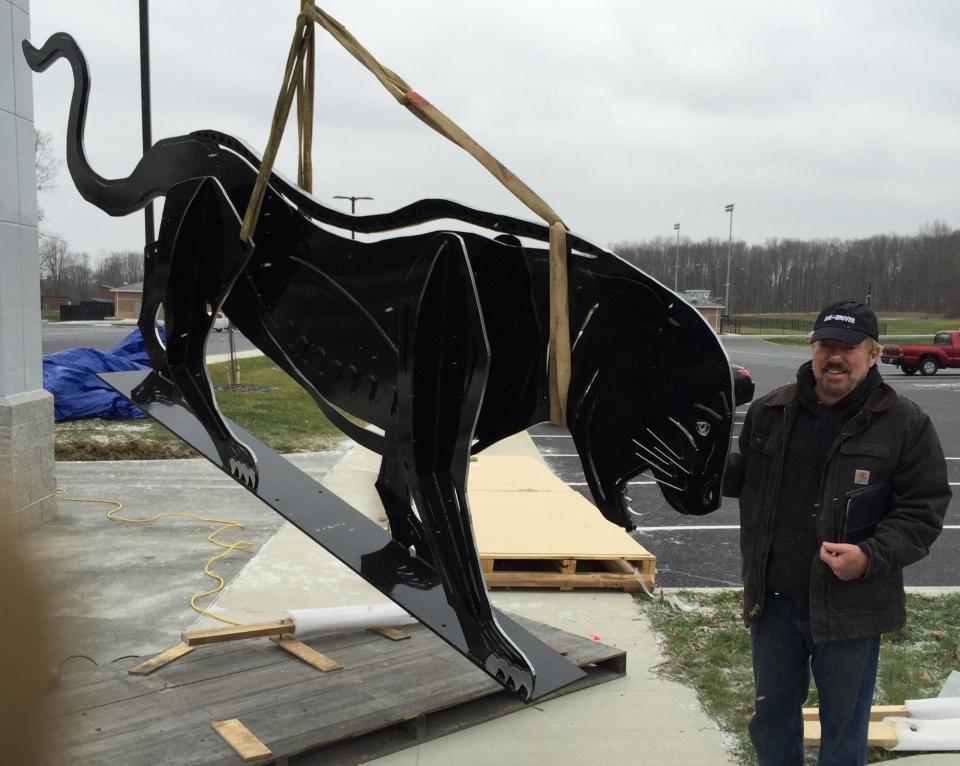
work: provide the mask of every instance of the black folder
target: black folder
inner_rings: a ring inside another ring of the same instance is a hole
[[[892,508],[894,495],[893,485],[887,481],[848,492],[845,511],[838,542],[856,544],[873,536],[876,527]]]

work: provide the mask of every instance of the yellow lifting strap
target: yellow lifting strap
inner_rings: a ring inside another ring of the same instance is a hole
[[[344,26],[314,4],[313,0],[302,0],[268,142],[253,191],[246,210],[240,234],[241,241],[247,242],[254,233],[268,179],[273,167],[293,98],[297,96],[300,157],[298,176],[300,186],[310,193],[312,175],[311,154],[314,75],[314,29],[316,23],[328,31],[346,50],[372,73],[398,102],[419,119],[473,156],[525,205],[549,225],[549,283],[550,305],[549,382],[550,421],[566,427],[566,402],[570,379],[570,342],[567,265],[568,255],[567,228],[555,211],[538,195],[452,121],[393,72],[379,63],[353,36]]]

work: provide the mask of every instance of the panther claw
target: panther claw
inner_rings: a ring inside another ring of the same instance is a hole
[[[528,669],[522,668],[502,657],[492,654],[487,657],[485,664],[485,669],[509,690],[514,692],[525,701],[529,701],[533,693],[533,675]]]
[[[258,482],[257,469],[253,466],[246,465],[234,458],[230,458],[228,462],[229,471],[232,477],[240,483],[251,489],[256,489]]]
[[[255,457],[247,448],[239,444],[231,444],[228,449],[228,453],[225,457],[224,465],[231,477],[250,490],[254,490],[258,487],[259,477]]]

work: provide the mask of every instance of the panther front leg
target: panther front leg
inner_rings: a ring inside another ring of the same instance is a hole
[[[449,602],[458,616],[473,655],[483,658],[488,671],[527,699],[533,692],[535,671],[528,659],[500,628],[487,597],[468,507],[466,487],[471,442],[483,397],[489,364],[489,350],[473,276],[461,238],[451,234],[438,235],[409,274],[399,348],[398,395],[398,455],[424,528],[427,542]]]
[[[225,471],[253,490],[259,484],[255,454],[236,438],[220,413],[207,372],[205,357],[206,340],[220,306],[249,259],[253,248],[242,245],[239,238],[240,220],[220,184],[210,177],[184,182],[173,187],[167,195],[156,260],[156,277],[166,277],[162,290],[166,332],[165,352],[157,369],[161,376],[171,383],[213,440]],[[144,294],[156,295],[157,286],[151,284]]]
[[[379,474],[375,486],[386,513],[392,537],[407,548],[413,548],[418,557],[432,563],[430,549],[421,523],[411,508],[411,495],[406,476],[402,470],[397,456],[388,451],[383,455]],[[386,436],[387,442],[392,441],[388,432]]]

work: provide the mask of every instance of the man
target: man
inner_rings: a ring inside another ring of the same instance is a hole
[[[798,368],[797,382],[775,390],[752,403],[739,438],[739,455],[732,455],[724,494],[740,498],[744,617],[751,631],[756,700],[749,730],[761,766],[803,764],[801,708],[807,696],[811,669],[818,690],[822,734],[819,764],[865,764],[867,726],[876,676],[880,634],[904,626],[906,618],[902,568],[924,557],[941,530],[950,495],[942,449],[931,421],[917,406],[883,382],[876,365],[880,352],[876,317],[869,307],[851,300],[827,306],[818,317],[811,337],[812,359]]]

